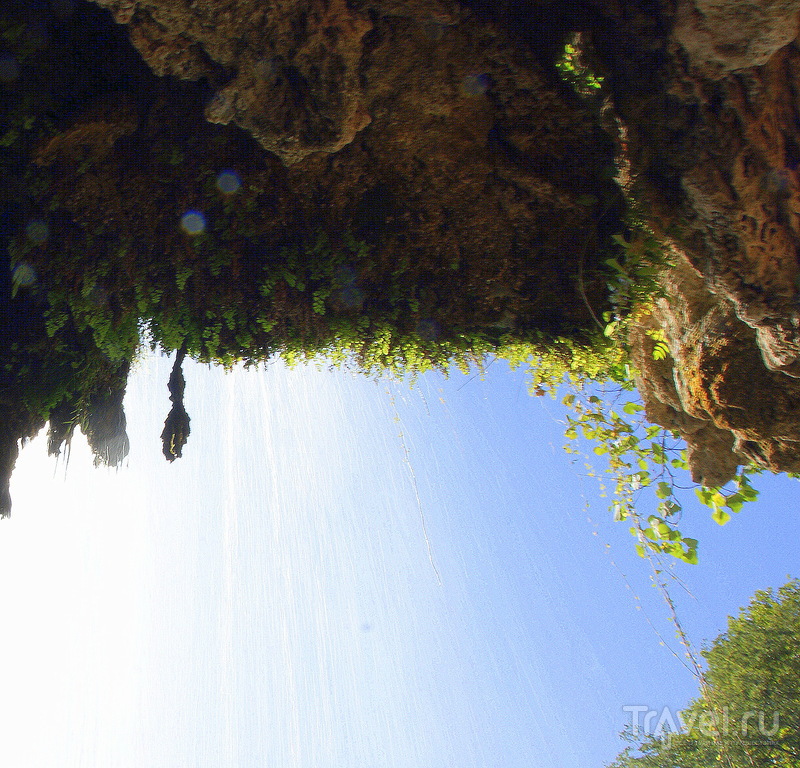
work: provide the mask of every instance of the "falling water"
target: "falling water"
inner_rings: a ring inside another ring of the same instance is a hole
[[[3,524],[0,540],[0,613],[7,623],[0,661],[5,697],[0,699],[3,764],[21,768],[61,766],[177,768],[427,768],[431,766],[579,768],[614,758],[624,704],[637,704],[654,688],[681,705],[693,692],[693,682],[656,641],[619,579],[619,566],[634,568],[623,548],[612,569],[602,541],[617,531],[586,520],[580,483],[560,452],[561,429],[554,406],[526,397],[520,377],[505,373],[494,381],[424,377],[416,387],[310,367],[291,370],[280,364],[233,373],[187,364],[186,404],[193,430],[181,460],[165,463],[158,436],[168,409],[169,359],[144,359],[130,380],[126,404],[131,442],[128,465],[117,472],[93,470],[86,445],[76,440],[69,468],[46,459],[41,437],[23,451],[13,482],[15,515]]]

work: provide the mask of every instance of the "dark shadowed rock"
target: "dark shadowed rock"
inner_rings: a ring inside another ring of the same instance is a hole
[[[10,490],[10,480],[19,451],[19,442],[15,434],[11,430],[3,429],[0,424],[0,517],[10,516],[12,505]]]
[[[800,52],[794,43],[800,4],[796,2],[682,2],[675,13],[666,4],[651,16],[631,15],[613,32],[598,32],[593,39],[608,70],[614,103],[625,128],[625,149],[631,164],[630,190],[656,230],[672,248],[674,264],[659,276],[666,295],[633,333],[634,359],[641,372],[638,382],[650,419],[678,432],[687,440],[694,479],[714,487],[730,479],[740,465],[750,460],[775,472],[800,470],[800,179],[800,127],[797,123]],[[663,331],[672,356],[665,360],[653,360],[654,341],[648,332]]]
[[[125,374],[113,384],[91,398],[89,406],[82,418],[82,429],[95,456],[95,465],[101,464],[112,467],[118,467],[129,453],[129,440],[126,429],[126,419],[123,406],[127,369],[125,365]]]
[[[161,435],[162,445],[162,451],[166,459],[171,462],[182,456],[182,450],[188,439],[190,432],[190,419],[184,407],[184,400],[185,381],[182,371],[182,366],[186,352],[184,347],[177,354],[168,383],[168,387],[173,405],[165,421],[164,428]]]

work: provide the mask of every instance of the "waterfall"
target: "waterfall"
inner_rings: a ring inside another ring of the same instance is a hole
[[[286,768],[416,768],[425,766],[581,768],[613,759],[624,720],[623,705],[640,705],[653,690],[677,709],[694,693],[694,680],[662,647],[630,597],[629,587],[666,638],[672,632],[623,530],[583,504],[597,487],[581,479],[562,454],[562,413],[554,403],[526,396],[522,377],[494,366],[485,380],[423,376],[416,386],[308,367],[291,370],[280,363],[230,372],[186,362],[185,406],[193,429],[180,460],[165,462],[159,437],[169,402],[170,359],[151,356],[137,363],[125,399],[131,453],[119,469],[95,468],[86,440],[76,435],[68,468],[48,458],[46,435],[23,448],[12,481],[16,512],[0,525],[0,609],[7,629],[0,641],[2,763],[20,768],[119,766],[235,768],[276,765]],[[742,540],[688,574],[691,586],[713,595],[715,587],[735,605],[723,575],[741,567],[741,552],[759,535],[768,536],[776,584],[795,557],[785,523],[766,525],[767,510],[742,521]],[[712,636],[725,616],[705,601],[687,616],[699,636]],[[767,578],[761,561],[741,589],[746,596]]]

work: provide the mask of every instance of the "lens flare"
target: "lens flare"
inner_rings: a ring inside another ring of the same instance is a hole
[[[24,262],[17,265],[14,269],[12,275],[12,281],[15,286],[26,288],[33,286],[37,282],[36,270],[29,264]]]
[[[226,170],[219,173],[216,180],[216,187],[224,194],[234,194],[241,188],[241,180],[237,174],[231,170]]]
[[[44,220],[36,219],[28,222],[25,228],[25,233],[29,240],[35,244],[41,244],[47,241],[49,237],[49,225]]]
[[[203,233],[206,228],[206,219],[202,212],[195,210],[189,210],[181,218],[181,227],[188,235],[198,235]]]

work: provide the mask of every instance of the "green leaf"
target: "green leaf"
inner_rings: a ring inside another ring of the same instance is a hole
[[[699,561],[697,552],[696,548],[691,548],[678,557],[683,561],[689,564],[696,565]]]
[[[739,513],[743,507],[745,500],[739,492],[732,494],[726,498],[725,505],[735,513]]]
[[[644,406],[638,403],[632,401],[625,404],[622,409],[626,414],[631,415],[635,414],[640,411],[644,409]]]
[[[653,462],[659,464],[666,464],[666,456],[663,448],[660,444],[655,442],[651,442],[650,449],[651,447],[652,458]]]
[[[726,524],[731,518],[731,515],[722,508],[717,506],[712,513],[712,519],[721,526]]]
[[[737,492],[740,497],[745,501],[754,501],[758,498],[759,492],[750,486],[744,483],[740,482],[739,487]]]
[[[713,506],[712,500],[715,492],[713,489],[709,489],[704,487],[695,488],[695,492],[699,499],[702,504],[709,507]]]
[[[672,493],[672,488],[671,484],[664,481],[658,483],[656,491],[656,496],[660,499],[665,499],[669,497]]]
[[[624,236],[620,234],[612,235],[612,240],[622,247],[627,249],[629,245],[628,241],[624,237]],[[609,259],[606,263],[614,260]]]
[[[673,516],[682,510],[681,506],[671,499],[670,500],[662,501],[658,506],[659,512],[666,517]]]
[[[670,354],[669,346],[665,343],[660,341],[655,344],[653,349],[652,356],[654,360],[665,360]]]

